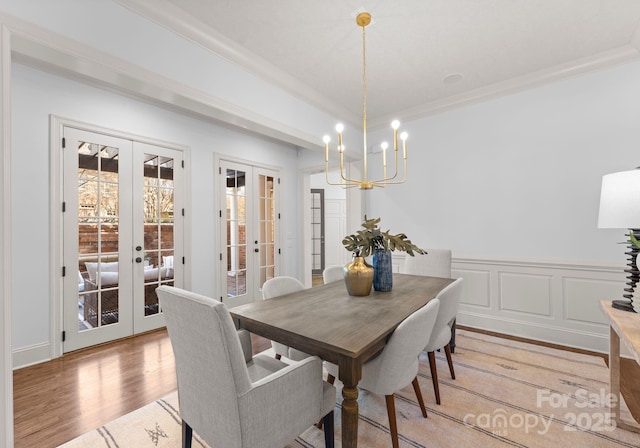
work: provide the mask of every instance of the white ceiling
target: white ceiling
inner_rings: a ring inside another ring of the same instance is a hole
[[[393,118],[412,119],[457,105],[527,88],[564,77],[640,58],[640,0],[321,0],[115,0],[121,4],[140,13],[272,82],[346,121],[357,123],[362,120],[362,29],[355,24],[355,15],[362,9],[372,14],[374,23],[366,28],[367,86],[367,114],[370,127],[385,125]]]

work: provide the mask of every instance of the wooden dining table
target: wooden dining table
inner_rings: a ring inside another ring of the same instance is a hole
[[[229,309],[232,316],[238,323],[240,327],[271,340],[285,344],[339,366],[339,378],[342,383],[342,447],[347,448],[357,448],[359,411],[357,402],[358,394],[357,385],[361,378],[363,364],[382,350],[391,334],[403,320],[437,296],[439,292],[451,283],[453,279],[397,274],[393,274],[393,289],[388,292],[378,292],[372,289],[370,295],[361,297],[351,296],[347,292],[344,282],[340,281],[292,293],[268,300],[262,300]]]

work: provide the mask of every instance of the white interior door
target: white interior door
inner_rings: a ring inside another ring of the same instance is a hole
[[[64,351],[66,352],[147,331],[165,325],[154,289],[161,284],[182,284],[182,262],[174,264],[174,257],[182,254],[183,227],[182,210],[183,205],[182,152],[94,132],[64,126],[63,183],[63,258],[64,274],[63,287]]]
[[[219,212],[220,220],[220,247],[226,249],[220,255],[220,300],[231,307],[261,299],[261,287],[265,281],[279,274],[279,227],[277,171],[224,160],[220,160],[219,172],[220,176],[220,203],[222,207]]]
[[[184,263],[179,255],[183,253],[183,239],[175,237],[183,235],[184,207],[181,191],[183,183],[182,155],[181,151],[138,142],[134,142],[133,155],[133,262],[133,300],[134,334],[165,326],[165,322],[159,304],[155,289],[162,285],[182,285]]]

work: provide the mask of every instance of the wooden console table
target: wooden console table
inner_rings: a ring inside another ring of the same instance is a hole
[[[635,432],[640,432],[640,314],[612,308],[610,301],[601,301],[600,305],[610,324],[610,342],[609,359],[610,381],[610,391],[617,399],[618,407],[615,411],[615,420],[618,427]],[[634,420],[626,420],[622,418],[620,400],[621,395],[624,400]],[[621,340],[633,358],[620,358],[620,346]]]

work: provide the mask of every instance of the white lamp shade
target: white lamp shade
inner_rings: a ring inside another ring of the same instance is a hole
[[[602,182],[599,215],[598,228],[640,228],[640,169],[632,170],[614,173],[603,176]]]

